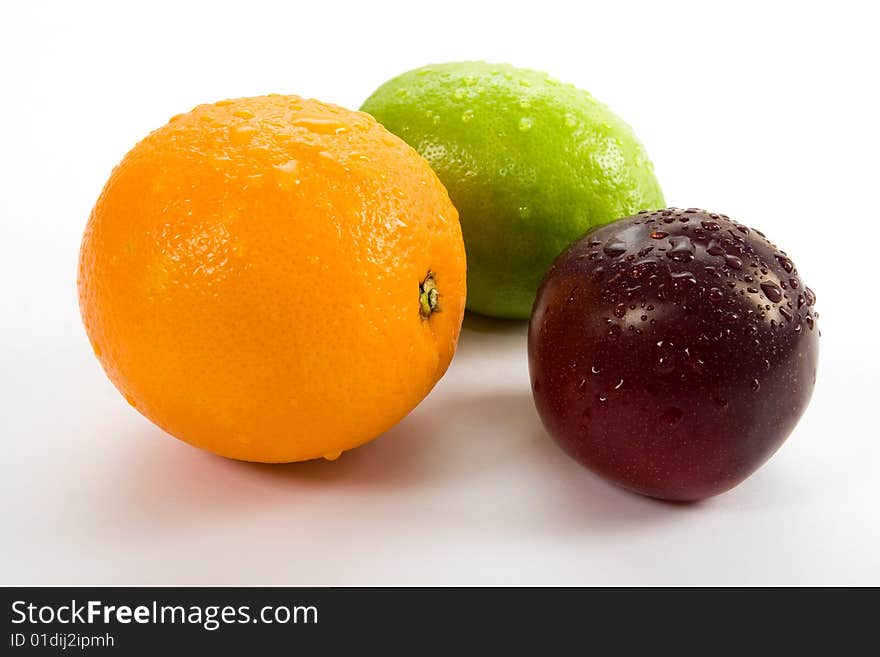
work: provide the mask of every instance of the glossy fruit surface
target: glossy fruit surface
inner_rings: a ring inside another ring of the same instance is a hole
[[[625,218],[590,232],[561,255],[546,276],[539,291],[529,327],[529,358],[534,400],[547,430],[570,455],[608,480],[645,495],[673,500],[698,500],[730,489],[751,474],[779,448],[804,412],[815,384],[819,335],[814,293],[807,288],[790,258],[759,233],[722,215],[696,210],[671,209]]]
[[[465,255],[456,211],[427,161],[367,115],[295,96],[269,96],[208,103],[175,118],[137,144],[114,170],[89,218],[81,249],[79,287],[82,316],[94,350],[110,379],[136,409],[174,436],[215,453],[240,459],[272,462],[334,457],[383,433],[413,408],[443,375],[454,352],[465,304]]]
[[[488,316],[528,318],[541,277],[559,253],[588,229],[641,210],[664,207],[664,200],[647,154],[629,126],[587,92],[561,83],[542,72],[483,62],[459,62],[428,66],[405,73],[383,84],[361,106],[428,159],[459,210],[468,256],[468,309]]]

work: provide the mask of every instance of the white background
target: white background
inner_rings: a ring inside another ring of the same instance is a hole
[[[737,3],[511,2],[282,2],[272,5],[251,0],[236,3],[4,2],[0,11],[0,182],[0,336],[0,464],[0,583],[35,584],[659,584],[880,584],[880,488],[878,250],[878,173],[877,20],[867,13],[871,3]],[[355,107],[386,78],[424,63],[481,58],[541,69],[588,89],[633,125],[653,158],[669,204],[721,211],[762,230],[790,254],[817,295],[822,327],[820,375],[813,402],[789,441],[768,465],[734,491],[696,505],[670,505],[631,495],[605,484],[564,456],[541,429],[529,393],[523,325],[468,318],[452,368],[432,394],[402,423],[377,441],[331,462],[265,466],[225,461],[171,439],[130,408],[109,384],[92,355],[79,320],[75,284],[78,245],[88,213],[112,167],[138,139],[173,115],[204,101],[272,92],[295,93]]]

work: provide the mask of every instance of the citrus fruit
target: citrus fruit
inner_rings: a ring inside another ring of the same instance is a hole
[[[110,379],[136,409],[172,435],[217,454],[250,461],[281,462],[336,456],[373,438],[395,424],[425,396],[446,370],[454,351],[464,310],[466,265],[457,212],[425,159],[366,114],[293,96],[277,95],[208,103],[176,117],[138,143],[115,168],[89,218],[80,254],[79,291],[82,316],[94,350]]]
[[[468,254],[468,309],[482,314],[514,318],[528,318],[538,284],[555,257],[586,230],[636,212],[665,206],[663,196],[644,149],[627,124],[586,92],[554,80],[545,73],[483,62],[465,62],[434,65],[410,71],[385,83],[366,100],[361,109],[375,116],[385,127],[408,142],[428,160],[446,186],[459,212]]]

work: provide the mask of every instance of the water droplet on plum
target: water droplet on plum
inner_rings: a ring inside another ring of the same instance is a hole
[[[669,240],[671,247],[666,253],[667,257],[680,262],[688,262],[694,259],[694,246],[690,239],[686,236],[680,236],[676,237],[670,237]]]
[[[617,239],[607,242],[603,248],[603,252],[608,256],[614,258],[619,256],[626,252],[627,248],[625,243],[622,240]]]
[[[729,254],[725,256],[725,262],[730,268],[738,270],[742,269],[743,265],[742,261],[739,257]]]
[[[775,257],[779,263],[786,273],[791,273],[794,268],[792,261],[784,255],[776,254]]]
[[[707,296],[710,300],[715,301],[722,301],[725,297],[724,292],[720,289],[716,287],[713,287],[709,289]]]
[[[760,283],[760,288],[769,300],[774,303],[778,303],[782,298],[782,291],[777,285],[768,281]]]

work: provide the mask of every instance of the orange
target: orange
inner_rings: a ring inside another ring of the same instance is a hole
[[[444,374],[454,353],[464,311],[466,263],[458,215],[445,190],[425,160],[368,115],[300,97],[275,95],[208,103],[176,117],[138,143],[115,168],[92,212],[82,241],[78,283],[81,312],[93,349],[112,382],[138,411],[177,438],[223,456],[252,461],[283,462],[324,457],[330,459],[381,434],[412,410]]]

